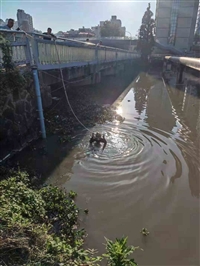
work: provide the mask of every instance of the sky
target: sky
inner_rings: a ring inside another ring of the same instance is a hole
[[[148,2],[151,2],[151,9],[155,14],[156,0],[148,1],[150,0],[79,0],[40,0],[0,0],[0,17],[5,21],[6,18],[12,18],[17,19],[16,14],[18,9],[22,9],[33,17],[34,28],[44,32],[49,27],[51,27],[53,32],[64,31],[81,28],[82,26],[91,28],[93,26],[97,26],[100,21],[109,20],[112,15],[116,15],[122,22],[122,26],[125,26],[127,31],[126,35],[134,37],[137,33],[140,26],[142,17],[148,5]]]

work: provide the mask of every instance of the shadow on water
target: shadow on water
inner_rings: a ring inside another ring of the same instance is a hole
[[[162,80],[146,74],[141,73],[130,85],[126,95],[124,95],[116,105],[119,114],[126,118],[122,124],[117,121],[95,126],[94,131],[105,132],[108,144],[104,152],[97,150],[88,150],[89,133],[84,134],[76,146],[66,159],[62,161],[49,178],[48,182],[77,191],[79,196],[77,200],[79,206],[90,209],[90,216],[82,218],[82,224],[89,234],[87,245],[103,252],[102,244],[105,236],[112,239],[127,235],[131,244],[139,245],[145,252],[136,252],[135,257],[140,265],[199,265],[199,196],[200,192],[199,183],[200,174],[199,163],[200,159],[199,152],[200,99],[175,88],[165,87]],[[147,227],[151,233],[145,240],[140,233],[142,227]],[[189,108],[195,104],[195,112],[192,116]],[[69,168],[69,161],[73,166]]]

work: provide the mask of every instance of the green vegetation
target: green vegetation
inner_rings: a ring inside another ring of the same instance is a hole
[[[25,71],[22,75],[20,72],[14,65],[12,61],[12,48],[9,41],[4,38],[2,34],[0,34],[0,48],[2,52],[3,57],[2,58],[2,68],[0,68],[0,116],[2,112],[5,102],[7,95],[11,94],[11,93],[15,95],[19,94],[19,92],[25,88],[28,83],[29,85],[31,78],[30,73],[26,72]]]
[[[69,193],[69,197],[72,199],[74,199],[77,195],[77,193],[73,191],[70,191]]]
[[[5,39],[1,33],[0,36],[0,47],[2,52],[3,58],[2,56],[3,61],[2,65],[6,72],[9,72],[10,70],[14,70],[14,65],[12,61],[12,49],[8,40]]]
[[[110,240],[106,239],[106,246],[107,254],[102,255],[107,258],[109,266],[136,266],[138,265],[135,261],[134,259],[129,259],[128,257],[139,247],[134,247],[132,246],[128,247],[127,244],[127,238],[124,237],[120,239],[116,239],[116,241],[114,242]]]
[[[0,182],[0,211],[1,215],[0,236],[0,259],[8,265],[25,265],[29,266],[36,265],[40,266],[56,265],[63,262],[63,265],[80,265],[84,263],[87,265],[94,265],[100,258],[93,258],[92,251],[82,249],[85,232],[77,229],[78,223],[78,216],[79,210],[73,200],[67,195],[56,187],[51,186],[47,186],[37,190],[33,188],[27,174],[23,172],[16,172],[8,179]]]
[[[143,234],[145,236],[149,235],[149,231],[145,228],[143,228],[141,232],[141,234]]]
[[[137,49],[141,52],[141,55],[144,60],[147,60],[148,56],[152,53],[154,44],[154,36],[155,24],[155,20],[151,17],[153,16],[153,12],[150,9],[150,4],[149,2],[148,7],[142,19],[142,24],[139,30],[138,39]]]
[[[83,248],[85,233],[84,229],[78,229],[78,215],[80,211],[77,207],[73,199],[77,196],[72,190],[68,194],[51,185],[40,188],[35,188],[33,184],[33,179],[26,172],[14,171],[10,171],[9,174],[1,167],[1,178],[6,178],[0,182],[0,211],[1,215],[0,222],[0,262],[8,266],[50,266],[61,265],[66,266],[74,265],[87,266],[98,265],[101,260],[106,259],[109,266],[124,266],[137,265],[133,259],[127,259],[136,248],[132,247],[127,247],[127,238],[118,239],[114,242],[107,240],[106,247],[107,253],[97,257],[94,250],[86,249]]]
[[[88,208],[87,210],[86,208],[84,211],[85,214],[88,214],[89,212]]]

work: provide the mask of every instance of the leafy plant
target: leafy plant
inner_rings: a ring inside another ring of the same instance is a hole
[[[78,209],[73,200],[64,192],[53,186],[48,186],[38,189],[33,188],[27,173],[18,171],[10,171],[11,177],[0,182],[0,211],[1,215],[0,222],[0,261],[4,261],[7,266],[33,266],[37,265],[46,266],[52,266],[61,264],[66,265],[96,265],[102,258],[95,256],[94,252],[82,248],[85,232],[86,231],[78,229]],[[5,169],[1,169],[2,174],[6,177]]]
[[[137,266],[137,264],[134,259],[129,259],[128,257],[139,247],[130,246],[129,248],[127,245],[127,237],[123,237],[120,239],[117,238],[115,242],[112,241],[106,238],[106,249],[107,253],[103,255],[107,260],[109,266]]]
[[[151,17],[153,16],[153,12],[150,9],[150,2],[148,6],[148,7],[142,19],[142,24],[139,30],[138,42],[137,49],[140,50],[142,58],[146,60],[151,53],[154,45],[154,35],[153,37],[155,26],[155,20]]]
[[[2,65],[6,72],[9,72],[10,70],[14,70],[14,65],[12,61],[12,48],[9,41],[4,38],[2,34],[0,34],[0,47],[3,55],[2,60],[3,58],[3,63]]]
[[[89,213],[89,210],[88,209],[84,209],[84,213],[87,214]]]
[[[0,116],[3,111],[3,110],[7,95],[17,93],[17,95],[20,91],[20,90],[24,89],[26,85],[30,82],[30,73],[26,72],[23,74],[21,74],[12,61],[12,48],[9,41],[7,40],[0,34],[0,51],[1,49],[3,55],[2,59],[2,66],[0,66]]]
[[[145,228],[143,228],[141,232],[144,236],[145,236],[149,235],[149,231]]]
[[[79,210],[72,199],[76,196],[76,192],[70,191],[68,195],[56,187],[51,185],[38,189],[34,188],[30,180],[29,175],[25,172],[10,170],[6,173],[6,168],[0,168],[0,172],[6,179],[0,182],[0,259],[6,266],[53,266],[57,265],[78,266],[98,266],[98,264],[104,257],[107,261],[109,266],[136,266],[137,264],[134,259],[128,258],[138,247],[127,246],[127,238],[118,239],[114,242],[110,240],[106,239],[106,253],[101,256],[96,256],[96,251],[91,249],[84,249],[83,246],[85,233],[84,229],[78,229],[78,216]],[[10,176],[8,179],[8,172]]]
[[[69,193],[69,197],[72,199],[74,199],[77,195],[77,193],[73,191],[70,191]]]

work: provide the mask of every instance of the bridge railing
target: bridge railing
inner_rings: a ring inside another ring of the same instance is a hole
[[[12,61],[17,65],[30,64],[31,62],[30,46],[25,33],[17,31],[12,31],[0,30],[0,34],[8,41],[10,42],[12,49]],[[2,65],[3,61],[3,55],[1,47],[0,48],[0,66]]]
[[[29,64],[30,65],[36,65],[39,70],[55,69],[61,67],[79,66],[81,65],[102,63],[103,62],[107,62],[132,59],[139,57],[139,55],[126,50],[118,49],[110,47],[94,45],[94,44],[70,40],[68,39],[44,40],[45,35],[39,34],[27,34],[23,32],[19,31],[12,31],[0,30],[0,32],[10,43],[12,47],[12,58],[13,62],[17,65]],[[2,66],[3,59],[3,55],[0,47],[0,63]]]

